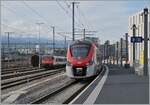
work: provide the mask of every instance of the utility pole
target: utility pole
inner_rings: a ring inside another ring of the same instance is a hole
[[[30,36],[29,38],[29,42],[28,46],[29,50],[28,48],[29,52],[29,56],[31,53],[30,54],[31,50],[30,41]],[[30,62],[28,62],[28,65],[30,65]],[[30,58],[29,57],[29,59],[30,59]]]
[[[40,52],[40,46],[41,48],[40,43],[41,43],[40,38],[40,26],[45,23],[40,22],[39,23],[35,23],[39,26],[39,69],[40,67],[40,57],[41,59]]]
[[[74,42],[75,38],[75,16],[74,18],[75,14],[75,4],[79,3],[77,2],[72,2],[72,39]]]
[[[105,43],[104,46],[104,55],[103,53],[104,59],[103,58],[104,61],[104,65],[105,63]]]
[[[66,54],[66,36],[64,36],[64,50]]]
[[[83,29],[83,37],[85,41],[85,29]]]
[[[7,39],[8,49],[8,66],[9,68],[9,64],[10,54],[10,34],[14,32],[4,32],[8,35]]]
[[[107,42],[107,63],[108,65],[109,55],[109,49],[108,51],[109,47]]]
[[[116,54],[117,64],[118,66],[118,53],[119,55],[118,51],[119,53],[118,49],[119,43],[117,40],[117,53]]]
[[[133,43],[133,68],[135,65],[135,43]],[[136,25],[134,23],[132,28],[133,30],[133,37],[137,36],[136,35]]]
[[[9,66],[10,53],[10,42],[9,44],[10,40],[10,35],[9,37],[10,32],[7,32],[8,36],[8,68]]]
[[[126,65],[128,62],[128,33],[125,33],[126,43]]]
[[[52,26],[53,34],[53,54],[54,56],[55,48],[55,28],[56,27]]]
[[[72,39],[74,42],[75,38],[75,33],[74,32],[75,28],[74,24],[75,26],[74,22],[75,24],[74,20],[75,22],[74,13],[74,8],[75,2],[72,2]]]
[[[109,59],[110,57],[109,62],[111,64],[112,52],[111,53],[112,47],[110,44],[109,51],[110,52],[109,55],[110,56]]]
[[[121,61],[120,59],[121,67],[123,66],[122,63],[122,50],[123,42],[123,38],[121,38],[121,40],[120,45],[121,43],[120,48],[120,55]]]
[[[113,66],[115,63],[115,44],[113,44],[113,53],[114,51],[113,56]]]
[[[144,75],[147,76],[148,76],[148,8],[145,8],[144,11]]]

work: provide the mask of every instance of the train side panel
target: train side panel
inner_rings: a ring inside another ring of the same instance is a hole
[[[66,64],[66,57],[60,56],[48,56],[44,58],[43,56],[44,59],[42,59],[42,65],[45,67],[51,67],[62,66]]]

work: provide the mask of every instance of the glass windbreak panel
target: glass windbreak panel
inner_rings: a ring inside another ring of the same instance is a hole
[[[71,52],[73,57],[76,58],[83,58],[87,57],[90,47],[90,45],[83,45],[85,44],[81,45],[82,44],[78,45],[73,45],[71,48]]]

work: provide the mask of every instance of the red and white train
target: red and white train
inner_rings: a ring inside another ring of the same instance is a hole
[[[90,77],[94,76],[99,74],[101,70],[101,56],[99,51],[95,44],[93,42],[86,40],[77,40],[79,41],[74,41],[69,45],[67,53],[67,59],[66,70],[67,76],[69,76],[71,78],[78,79]]]
[[[60,56],[47,55],[43,55],[41,61],[42,66],[45,67],[51,67],[60,66],[64,66],[66,63],[66,57]]]

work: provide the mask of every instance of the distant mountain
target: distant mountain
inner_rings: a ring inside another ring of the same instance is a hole
[[[9,40],[10,43],[38,43],[39,41],[39,39],[35,38],[24,38],[14,37],[10,37]],[[55,40],[55,47],[58,48],[64,48],[64,42],[65,44],[64,40],[60,40],[62,39],[58,40]],[[40,38],[40,42],[43,43],[53,43],[53,41],[46,38]],[[6,36],[1,36],[1,43],[8,43],[8,37]],[[72,41],[66,41],[66,48],[67,46],[67,45]],[[52,47],[52,46],[53,45],[49,46]]]

